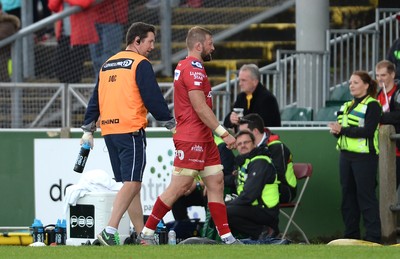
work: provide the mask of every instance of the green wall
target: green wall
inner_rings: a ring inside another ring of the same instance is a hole
[[[335,149],[335,140],[329,133],[328,128],[284,128],[275,131],[293,152],[295,162],[308,162],[313,164],[313,174],[300,207],[295,218],[296,222],[301,226],[311,240],[327,241],[340,237],[343,228],[340,211],[340,191],[338,177],[338,153]],[[33,144],[35,138],[59,138],[58,132],[42,132],[38,131],[24,132],[17,131],[13,132],[0,130],[0,146],[1,150],[0,163],[0,179],[2,188],[0,190],[0,226],[28,226],[32,223],[34,216],[34,163]],[[161,137],[170,136],[169,133],[148,132],[147,137]],[[82,133],[72,133],[70,137],[80,137]],[[284,221],[282,217],[281,231],[284,231]]]

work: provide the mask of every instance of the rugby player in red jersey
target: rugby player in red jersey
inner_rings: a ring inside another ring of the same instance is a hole
[[[171,208],[176,200],[190,190],[196,178],[200,176],[206,187],[209,209],[219,234],[223,242],[227,244],[241,244],[241,242],[233,237],[228,224],[225,204],[223,198],[223,192],[224,188],[222,167],[218,150],[213,137],[213,131],[222,138],[229,148],[235,148],[235,138],[224,128],[220,125],[212,110],[212,91],[202,62],[211,60],[211,55],[214,50],[213,40],[211,32],[203,28],[195,26],[189,30],[186,40],[188,51],[188,56],[179,62],[175,70],[174,81],[174,104],[176,123],[176,131],[173,137],[175,148],[174,168],[170,184],[158,198],[139,238],[142,245],[155,245],[154,232],[158,223]]]

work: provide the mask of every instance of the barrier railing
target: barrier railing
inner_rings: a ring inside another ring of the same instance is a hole
[[[83,122],[85,111],[93,90],[94,84],[73,84],[51,83],[0,83],[0,128],[79,128]],[[172,83],[160,83],[159,85],[164,97],[168,103],[172,103],[173,97],[173,90]],[[158,126],[153,117],[149,113],[148,117],[149,121],[149,126]]]

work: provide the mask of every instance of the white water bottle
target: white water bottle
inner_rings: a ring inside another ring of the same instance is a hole
[[[172,228],[168,233],[168,244],[171,245],[176,245],[176,233]]]

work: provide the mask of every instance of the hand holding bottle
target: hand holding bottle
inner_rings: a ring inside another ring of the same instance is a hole
[[[86,144],[90,146],[90,149],[93,149],[94,145],[93,134],[92,132],[85,131],[81,139],[80,143],[81,145]]]

